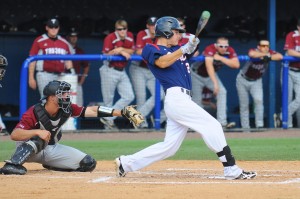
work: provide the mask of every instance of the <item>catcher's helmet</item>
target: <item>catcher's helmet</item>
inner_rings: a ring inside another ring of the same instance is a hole
[[[2,55],[0,55],[0,79],[1,81],[3,77],[4,77],[6,69],[5,69],[8,64],[6,57],[5,57]]]
[[[71,85],[68,83],[64,81],[59,81],[55,80],[50,82],[44,87],[43,93],[44,97],[40,100],[46,99],[49,96],[55,95],[58,99],[58,103],[60,109],[61,107],[63,111],[67,113],[70,111],[69,107],[71,103],[71,98],[70,93]]]
[[[172,37],[174,35],[172,31],[173,30],[177,30],[181,33],[183,33],[186,31],[182,28],[181,27],[179,22],[176,18],[167,16],[165,17],[159,18],[156,23],[155,28],[155,36],[158,37],[164,37],[168,39]]]

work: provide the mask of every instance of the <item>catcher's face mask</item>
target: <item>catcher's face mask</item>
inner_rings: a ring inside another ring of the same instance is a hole
[[[71,86],[69,83],[65,82],[61,82],[61,83],[58,90],[56,92],[56,96],[58,99],[58,104],[59,108],[61,108],[64,112],[69,113],[70,109],[69,108],[71,104],[71,94],[70,90]]]

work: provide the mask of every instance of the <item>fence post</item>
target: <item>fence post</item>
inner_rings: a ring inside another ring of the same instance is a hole
[[[289,63],[288,61],[284,61],[283,63],[282,80],[282,127],[283,129],[287,129],[288,127],[288,79]]]

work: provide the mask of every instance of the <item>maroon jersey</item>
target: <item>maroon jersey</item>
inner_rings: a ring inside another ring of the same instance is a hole
[[[254,80],[256,80],[262,77],[266,70],[267,70],[269,63],[266,63],[262,61],[247,61],[243,68],[242,69],[242,75],[247,78]],[[269,50],[270,55],[271,55],[278,53],[272,50]],[[258,51],[258,49],[251,49],[248,51]]]
[[[114,49],[115,48],[122,47],[135,50],[134,49],[134,42],[133,35],[131,32],[127,32],[127,34],[124,40],[122,40],[116,32],[113,32],[106,36],[104,40],[103,51],[101,51],[105,54]],[[125,61],[112,61],[111,60],[110,65],[113,66],[120,68],[124,68],[127,64],[129,62]]]
[[[300,52],[300,34],[298,30],[294,31],[293,31],[287,34],[285,43],[284,48],[284,50],[287,50],[292,49],[298,52]],[[300,62],[291,62],[290,61],[289,66],[295,68],[300,69]]]
[[[182,38],[179,40],[178,45],[182,46],[183,45],[187,43],[188,43],[189,39],[189,36],[192,34],[188,33],[182,33]]]
[[[81,74],[81,68],[84,68],[88,67],[89,63],[88,61],[84,60],[80,60],[76,61],[73,61],[73,67],[75,70],[76,74]],[[85,54],[83,50],[77,46],[75,46],[74,49],[75,54]],[[79,79],[81,78],[79,77],[78,77]]]
[[[149,29],[144,29],[146,30],[142,30],[138,32],[136,40],[136,49],[140,49],[144,48],[147,43],[155,44],[156,42],[156,38],[151,38],[151,33],[150,35]],[[140,64],[140,66],[147,68],[148,68],[147,65],[145,61],[142,61]]]
[[[218,54],[217,48],[216,50],[215,44],[210,44],[212,45],[207,46],[203,52],[202,55],[206,57],[213,57],[217,52]],[[230,59],[237,57],[237,55],[235,51],[232,47],[229,46],[227,50],[228,51],[224,53],[226,54],[219,55],[226,57]],[[198,70],[198,74],[203,77],[207,77],[210,75],[208,75],[206,67],[205,62],[202,62],[199,67]],[[216,72],[221,69],[221,67],[225,64],[222,62],[214,59],[213,64],[215,71]]]
[[[61,36],[57,36],[57,37],[58,38],[54,39],[49,38],[47,34],[43,34],[35,39],[31,48],[30,52],[30,56],[37,55],[60,55],[73,54],[72,48],[70,44],[63,38]],[[42,61],[37,61],[36,70],[39,71],[44,71],[48,72],[61,73],[65,71],[65,67],[64,60],[40,60]]]
[[[26,130],[36,129],[40,129],[40,127],[36,117],[35,118],[34,110],[34,106],[32,106],[23,114],[21,119],[19,123],[17,124],[15,128],[18,128]],[[71,116],[74,117],[79,117],[81,114],[84,108],[85,107],[80,107],[75,104],[71,104],[72,112]]]

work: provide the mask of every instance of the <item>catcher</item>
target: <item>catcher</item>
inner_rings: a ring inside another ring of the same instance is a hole
[[[14,174],[23,175],[27,173],[26,168],[22,165],[26,162],[36,162],[42,164],[44,168],[57,171],[70,171],[89,172],[93,171],[96,166],[96,162],[93,157],[75,148],[59,144],[59,141],[62,136],[61,129],[62,125],[66,122],[69,117],[101,117],[122,116],[128,118],[133,124],[137,126],[144,121],[143,116],[132,106],[127,106],[122,110],[118,110],[107,107],[99,106],[95,106],[81,107],[71,103],[70,92],[71,85],[67,82],[54,80],[50,82],[44,87],[41,102],[29,108],[23,115],[20,122],[16,126],[11,134],[11,139],[17,142],[16,150],[10,160],[6,160],[4,166],[0,170],[0,174]]]

